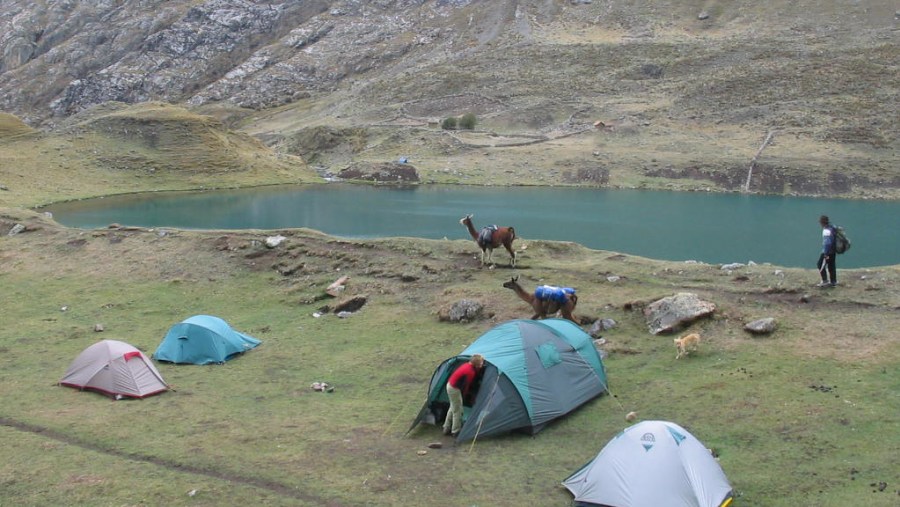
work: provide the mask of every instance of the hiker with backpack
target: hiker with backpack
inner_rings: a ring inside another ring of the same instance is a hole
[[[835,227],[831,225],[829,217],[825,215],[820,215],[819,222],[822,228],[822,250],[818,260],[817,265],[821,278],[821,282],[816,286],[821,287],[833,287],[837,285],[836,272],[836,257],[837,251],[836,232]]]

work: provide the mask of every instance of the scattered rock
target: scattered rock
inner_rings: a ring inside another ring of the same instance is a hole
[[[347,274],[339,278],[327,287],[325,291],[329,296],[335,297],[339,296],[346,288],[345,284],[350,278]]]
[[[343,170],[338,173],[338,177],[345,179],[371,181],[382,183],[412,183],[419,182],[420,178],[415,167],[407,163],[398,163],[394,162],[380,163],[376,163],[358,162]]]
[[[698,20],[705,20],[709,18],[709,13],[705,11],[704,11],[698,14]]]
[[[6,185],[0,184],[0,191],[8,191],[9,189]]]
[[[655,301],[646,307],[643,312],[647,321],[651,333],[655,335],[666,332],[673,332],[700,318],[711,315],[716,310],[716,305],[711,302],[700,300],[696,294],[690,293],[680,293]]]
[[[102,332],[104,331],[104,327],[102,324],[98,323],[96,324],[95,324],[93,329],[95,333],[96,332]]]
[[[426,450],[418,450],[417,453],[417,455],[421,456],[426,455],[428,451]]]
[[[732,263],[728,264],[725,264],[721,266],[721,270],[730,271],[744,267],[745,265],[741,263]]]
[[[764,334],[769,334],[775,331],[776,327],[776,322],[773,317],[766,318],[755,320],[745,325],[744,330],[753,334],[763,335]]]
[[[626,413],[625,419],[626,421],[631,422],[635,421],[637,418],[637,413],[633,411],[632,411],[627,414]]]
[[[443,447],[443,446],[442,442],[432,442],[428,444],[428,447],[434,449],[439,449]]]
[[[464,299],[455,303],[447,310],[442,310],[439,315],[439,320],[453,322],[468,322],[478,320],[483,317],[484,306],[480,302],[468,299]]]
[[[8,234],[8,236],[14,236],[26,230],[25,226],[21,224],[15,224],[11,229]]]
[[[356,296],[346,301],[336,305],[333,311],[340,317],[342,313],[352,313],[361,309],[367,302],[367,296]]]
[[[283,243],[287,238],[280,235],[272,236],[266,238],[265,243],[266,247],[271,249],[276,247]]]
[[[605,318],[607,319],[599,319],[593,322],[588,332],[593,338],[599,338],[601,333],[607,330],[613,329],[617,324],[613,319]]]
[[[310,387],[315,391],[320,392],[327,392],[329,393],[334,391],[334,387],[327,383],[323,382],[317,382],[312,383]]]

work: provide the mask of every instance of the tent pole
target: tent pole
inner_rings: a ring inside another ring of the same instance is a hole
[[[472,443],[468,452],[472,452],[476,443],[477,437],[480,432],[483,422],[484,418],[483,417],[479,419],[479,423],[474,436],[473,437]],[[495,384],[491,391],[489,399],[487,401],[486,405],[489,406],[491,402],[496,391],[497,384],[499,383],[500,374],[499,369],[496,377]]]

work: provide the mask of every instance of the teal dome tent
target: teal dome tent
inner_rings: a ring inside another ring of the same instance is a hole
[[[225,321],[217,317],[206,315],[198,315],[189,318],[171,327],[153,355],[154,359],[173,363],[206,364],[223,363],[228,360],[259,345],[261,341],[232,329]]]
[[[450,374],[474,354],[482,354],[486,364],[476,394],[464,411],[464,423],[457,437],[458,442],[511,431],[520,431],[535,434],[553,420],[568,413],[607,390],[607,382],[604,367],[591,337],[571,321],[560,319],[512,320],[496,326],[481,336],[461,353],[442,362],[433,373],[424,405],[413,422],[410,430],[420,423],[439,425],[443,423],[449,403],[445,387]]]

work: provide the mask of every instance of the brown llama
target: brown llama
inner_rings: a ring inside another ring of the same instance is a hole
[[[533,311],[532,320],[542,319],[561,313],[563,317],[577,324],[579,324],[574,315],[574,311],[577,304],[577,295],[573,292],[564,291],[564,303],[551,298],[541,299],[535,294],[526,292],[517,282],[518,276],[512,277],[510,281],[503,284],[504,288],[512,289],[520,298],[531,306]]]
[[[483,265],[492,263],[493,250],[502,246],[507,250],[510,256],[510,266],[515,267],[517,258],[512,246],[513,241],[517,238],[513,227],[485,227],[480,232],[475,229],[472,222],[473,214],[469,214],[460,220],[460,224],[464,225],[471,236],[482,250],[481,263]]]

